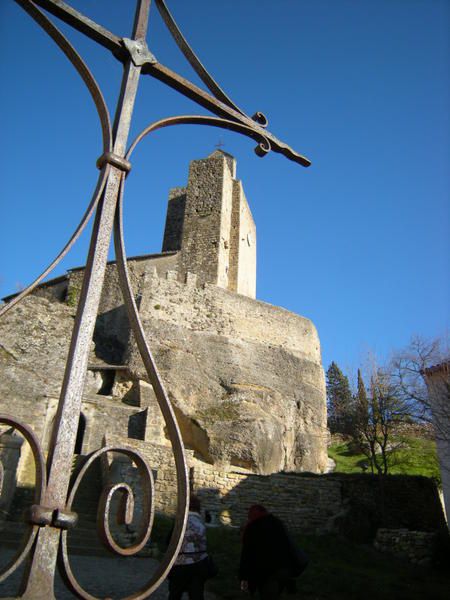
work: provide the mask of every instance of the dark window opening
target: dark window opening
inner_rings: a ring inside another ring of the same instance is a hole
[[[79,422],[76,439],[75,448],[75,454],[82,454],[83,445],[85,432],[86,428],[86,420],[85,416],[81,413],[80,415]]]
[[[141,440],[145,440],[145,435],[147,419],[147,409],[143,410],[130,416],[128,422],[128,438]]]
[[[100,371],[102,379],[102,385],[98,393],[100,395],[108,395],[106,396],[112,395],[113,386],[115,381],[115,373],[116,375],[115,369],[110,369],[106,370]]]

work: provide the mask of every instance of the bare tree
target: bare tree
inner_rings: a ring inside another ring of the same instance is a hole
[[[353,437],[362,452],[367,458],[372,472],[381,475],[387,475],[396,452],[402,443],[394,440],[394,434],[398,425],[409,418],[408,405],[396,395],[389,373],[379,368],[371,375],[369,394],[368,396],[359,370],[358,372],[358,390],[355,398],[356,404],[355,416],[353,426]]]
[[[434,366],[448,365],[449,359],[449,352],[442,339],[427,340],[419,336],[414,336],[406,348],[394,354],[388,367],[390,372],[392,382],[396,389],[396,394],[408,406],[411,417],[417,421],[432,423],[434,427],[437,439],[448,435],[448,426],[444,428],[444,424],[449,422],[450,416],[450,401],[440,403],[439,407],[432,405],[427,382],[427,371]],[[449,372],[447,367],[447,378],[442,381],[446,390],[447,400],[449,397],[450,385],[448,376]]]

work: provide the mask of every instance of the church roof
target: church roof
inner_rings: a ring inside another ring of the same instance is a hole
[[[208,154],[208,158],[212,158],[218,156],[223,156],[227,158],[232,158],[230,159],[236,160],[234,156],[220,149],[217,149],[214,151],[209,155]]]

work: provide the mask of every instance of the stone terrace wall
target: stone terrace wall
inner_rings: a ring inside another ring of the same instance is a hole
[[[381,527],[394,529],[403,528],[412,530],[435,531],[445,527],[445,520],[439,497],[438,488],[432,480],[421,476],[391,475],[387,477],[382,486],[377,476],[366,474],[355,474],[346,476],[341,474],[328,474],[326,478],[331,479],[337,478],[341,483],[343,505],[346,509],[338,518],[336,524],[337,529],[344,532],[349,537],[358,541],[370,540],[374,538],[377,529]]]
[[[291,530],[320,535],[334,531],[334,519],[342,511],[342,499],[340,482],[319,478],[282,473],[264,476],[252,475],[230,471],[216,471],[206,466],[194,468],[193,481],[194,489],[202,501],[204,508],[212,513],[213,521],[240,527],[246,521],[248,508],[253,504],[260,503],[283,520]]]
[[[436,540],[436,534],[419,531],[410,531],[406,529],[379,529],[374,543],[375,548],[380,551],[390,553],[408,560],[413,563],[426,566],[431,564],[433,557]]]

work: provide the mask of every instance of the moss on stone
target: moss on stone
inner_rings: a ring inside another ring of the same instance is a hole
[[[198,413],[199,417],[205,420],[220,421],[231,421],[238,420],[240,415],[238,406],[236,402],[230,400],[226,400],[217,404],[208,406],[201,409]]]
[[[74,287],[70,287],[67,292],[65,301],[68,306],[73,307],[77,306],[79,298],[79,291],[78,289]]]

